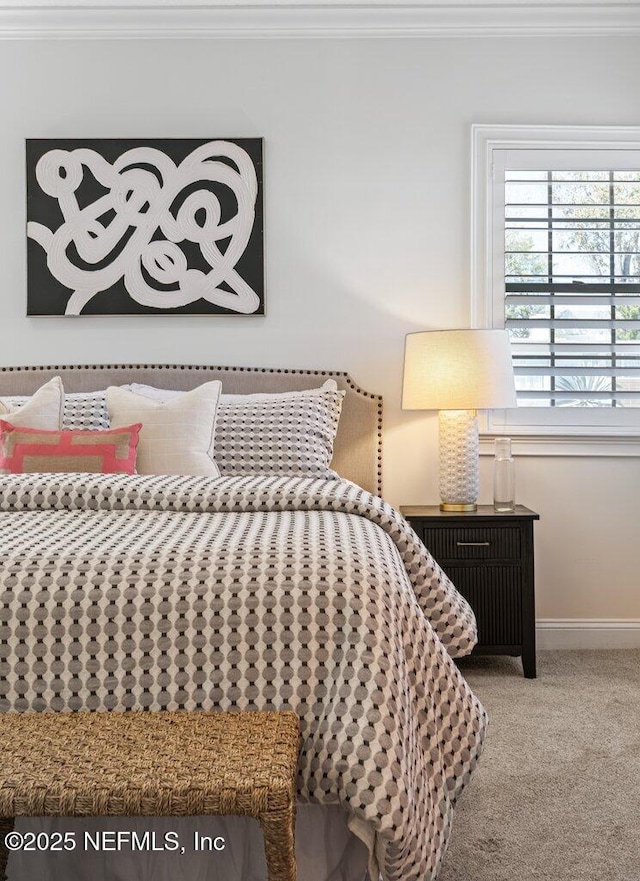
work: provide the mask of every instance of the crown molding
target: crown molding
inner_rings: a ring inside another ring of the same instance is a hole
[[[255,0],[251,3],[233,0],[100,0],[0,0],[0,39],[177,39],[218,38],[362,38],[393,37],[579,35],[640,35],[640,0],[619,0],[615,2],[582,2],[578,0],[544,0],[540,3],[521,0],[492,0],[488,2],[460,2],[445,0],[395,2],[391,0],[318,0],[307,4],[289,0]]]

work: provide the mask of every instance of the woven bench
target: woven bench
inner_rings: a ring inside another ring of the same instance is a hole
[[[298,717],[292,712],[123,712],[81,712],[75,713],[0,714],[0,879],[5,879],[8,854],[3,840],[18,816],[166,816],[243,815],[257,818],[263,830],[269,881],[295,881],[296,872],[294,846],[295,806],[295,784],[299,737]]]

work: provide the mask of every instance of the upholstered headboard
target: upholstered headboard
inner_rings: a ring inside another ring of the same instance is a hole
[[[361,390],[346,373],[332,371],[178,365],[124,365],[49,366],[37,367],[0,367],[0,395],[31,394],[52,376],[61,376],[66,392],[101,390],[108,386],[137,382],[164,388],[187,390],[207,381],[218,379],[222,381],[224,392],[232,394],[291,391],[320,386],[326,379],[335,378],[339,388],[346,391],[340,423],[335,445],[332,466],[342,476],[377,494],[382,493],[382,397]]]

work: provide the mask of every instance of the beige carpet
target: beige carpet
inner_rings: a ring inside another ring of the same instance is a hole
[[[507,658],[470,659],[462,664],[464,674],[487,709],[491,721],[486,748],[473,781],[458,805],[451,842],[439,881],[640,881],[640,650],[539,652],[539,679],[523,680],[518,659]]]

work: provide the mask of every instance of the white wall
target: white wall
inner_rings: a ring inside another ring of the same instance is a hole
[[[142,361],[336,368],[348,370],[363,387],[386,396],[385,495],[395,504],[437,502],[436,423],[432,415],[402,413],[399,403],[404,334],[411,330],[469,326],[469,129],[471,122],[575,124],[639,124],[640,38],[539,38],[290,41],[0,42],[0,239],[3,293],[0,303],[0,360],[1,364]],[[267,317],[240,318],[149,317],[25,319],[24,141],[26,137],[264,136],[266,181]],[[529,458],[518,461],[519,501],[537,509],[538,616],[544,618],[640,619],[640,590],[637,560],[640,459]],[[484,460],[481,501],[490,501],[490,461]]]

